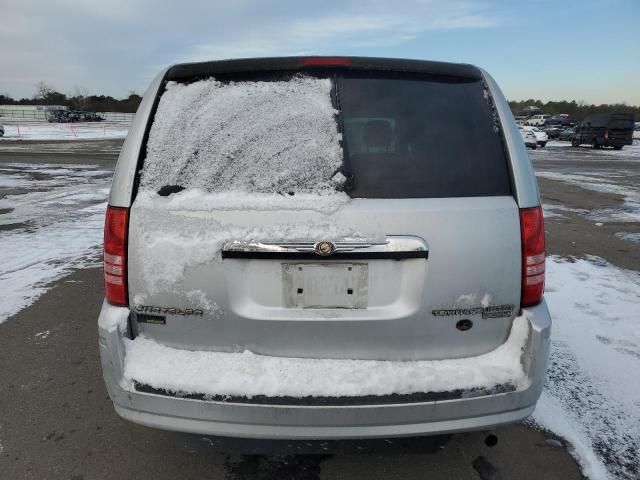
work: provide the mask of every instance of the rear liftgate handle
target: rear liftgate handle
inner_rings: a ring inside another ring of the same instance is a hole
[[[424,239],[416,236],[387,236],[385,241],[379,243],[348,240],[334,242],[326,240],[315,242],[304,241],[271,243],[261,242],[233,241],[223,244],[222,259],[263,259],[334,260],[392,259],[396,260],[422,258],[428,259],[428,247]]]

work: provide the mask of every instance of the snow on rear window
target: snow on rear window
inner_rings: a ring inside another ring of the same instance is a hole
[[[329,79],[298,76],[286,81],[253,81],[222,83],[212,78],[188,84],[169,82],[162,96],[150,131],[146,158],[141,178],[141,189],[156,191],[167,185],[178,185],[187,189],[197,188],[207,192],[233,191],[266,193],[313,192],[335,191],[336,184],[331,178],[342,163],[342,150],[330,93],[332,86]]]

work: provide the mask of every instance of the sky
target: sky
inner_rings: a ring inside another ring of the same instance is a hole
[[[389,0],[385,1],[331,0],[318,1],[290,0],[182,0],[178,2],[137,0],[0,0],[0,93],[16,97],[32,97],[40,80],[67,94],[75,91],[124,97],[133,91],[142,94],[151,80],[163,67],[181,62],[262,56],[309,55],[350,55],[426,59],[477,64],[493,75],[509,99],[575,100],[590,103],[619,103],[640,105],[640,0]]]

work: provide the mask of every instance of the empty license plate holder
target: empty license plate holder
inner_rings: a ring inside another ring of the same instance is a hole
[[[306,263],[284,263],[282,267],[283,302],[286,308],[330,308],[363,309],[367,308],[368,302],[368,263],[334,263],[328,264]]]

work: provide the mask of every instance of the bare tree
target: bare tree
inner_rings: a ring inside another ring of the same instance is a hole
[[[88,91],[86,87],[80,86],[75,86],[71,94],[72,99],[75,105],[75,108],[80,109],[85,111],[87,104]]]
[[[40,81],[35,84],[36,90],[36,94],[34,98],[44,100],[55,91],[54,88],[43,81]]]

